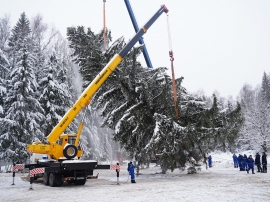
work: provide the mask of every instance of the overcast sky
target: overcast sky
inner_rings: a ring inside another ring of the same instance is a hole
[[[187,0],[130,0],[135,16],[140,27],[145,24],[160,7],[164,3],[169,10],[169,17],[172,45],[175,60],[174,65],[176,78],[184,77],[183,85],[189,92],[195,92],[202,89],[209,96],[216,90],[224,97],[231,95],[235,98],[244,84],[248,83],[254,87],[261,83],[263,72],[270,73],[270,0],[264,0],[257,1],[251,0]],[[13,27],[23,11],[29,19],[38,14],[42,15],[46,23],[54,26],[66,37],[66,27],[82,25],[90,28],[97,34],[103,27],[103,0],[14,0],[10,1],[0,0],[0,18],[9,13]],[[168,72],[171,76],[167,26],[167,17],[164,12],[143,37],[151,60],[154,67],[165,67],[169,68]],[[106,15],[107,27],[112,31],[113,41],[122,36],[127,40],[134,36],[134,30],[123,0],[106,0]],[[143,55],[139,60],[146,66]]]

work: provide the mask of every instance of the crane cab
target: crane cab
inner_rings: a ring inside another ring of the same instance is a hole
[[[76,146],[76,142],[77,134],[62,134],[58,140],[57,140],[56,144],[61,147],[61,149],[57,149],[56,155],[60,157],[60,158],[64,156],[67,159],[72,159],[76,158],[79,159],[82,155],[82,150],[80,145],[78,142],[78,146]],[[57,154],[58,153],[60,154]],[[58,157],[57,158],[58,160]]]

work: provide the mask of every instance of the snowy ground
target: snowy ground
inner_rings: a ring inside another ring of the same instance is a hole
[[[126,171],[126,165],[121,166],[120,179],[120,186],[116,182],[116,172],[113,170],[96,170],[95,174],[99,173],[99,179],[89,179],[84,186],[64,185],[60,187],[53,187],[45,186],[41,183],[42,179],[33,184],[33,190],[29,190],[30,184],[26,180],[28,173],[16,173],[15,181],[15,185],[12,185],[12,173],[0,173],[0,201],[19,201],[36,202],[40,201],[44,202],[59,201],[93,201],[97,202],[102,201],[136,201],[134,202],[163,201],[169,202],[174,201],[181,201],[194,202],[203,201],[207,202],[216,201],[227,201],[248,202],[252,201],[257,202],[264,201],[262,202],[270,201],[270,173],[264,173],[248,174],[233,167],[232,160],[232,154],[212,154],[213,162],[213,167],[207,170],[203,166],[201,171],[196,174],[187,174],[187,171],[181,171],[177,169],[173,172],[168,171],[165,175],[160,174],[160,167],[151,164],[149,169],[142,169],[138,178],[136,178],[137,184],[131,184]]]

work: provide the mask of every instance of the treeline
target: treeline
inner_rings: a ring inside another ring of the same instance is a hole
[[[217,150],[235,150],[241,144],[238,140],[246,115],[241,109],[240,102],[225,99],[216,94],[209,98],[202,93],[190,94],[182,85],[183,78],[177,78],[177,110],[180,117],[176,117],[171,84],[171,77],[165,73],[167,69],[162,67],[151,69],[143,67],[137,59],[143,48],[139,46],[133,48],[118,67],[93,97],[84,117],[85,127],[84,126],[81,142],[84,152],[85,159],[109,160],[126,154],[129,159],[134,158],[139,164],[147,164],[157,153],[161,154],[161,165],[164,173],[168,168],[173,170],[176,164],[184,167],[186,162],[192,157],[197,160],[202,158],[206,160],[207,153]],[[0,106],[1,125],[0,142],[0,158],[14,162],[23,162],[27,157],[26,145],[34,141],[46,141],[46,137],[64,114],[70,108],[81,92],[95,77],[114,55],[120,51],[125,45],[124,37],[112,42],[111,32],[107,30],[107,49],[103,51],[103,30],[96,34],[89,28],[80,27],[68,27],[67,32],[67,41],[60,36],[58,32],[44,24],[41,16],[37,16],[29,22],[24,12],[14,28],[10,30],[8,17],[0,18],[0,70],[1,74],[0,91],[1,95]],[[66,131],[76,133],[78,123],[83,117],[81,113]],[[77,81],[82,77],[82,82]]]
[[[245,84],[241,90],[239,96],[239,100],[241,104],[242,108],[242,112],[244,116],[244,123],[242,128],[240,132],[240,136],[238,144],[239,149],[245,150],[250,149],[255,150],[258,152],[265,152],[269,151],[270,147],[270,73],[266,73],[264,72],[262,77],[262,81],[260,85],[259,85],[254,88],[250,84]]]

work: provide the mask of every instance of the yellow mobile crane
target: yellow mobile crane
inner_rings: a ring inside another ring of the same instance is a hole
[[[35,164],[31,164],[24,166],[30,169],[45,167],[45,171],[43,175],[43,183],[52,186],[60,186],[66,180],[70,180],[76,184],[84,184],[88,174],[93,174],[93,169],[110,169],[109,166],[103,165],[97,165],[97,161],[85,161],[79,160],[83,152],[79,145],[79,141],[81,133],[83,127],[83,123],[80,123],[77,134],[62,134],[81,110],[89,104],[92,97],[95,93],[111,74],[120,63],[129,51],[146,32],[163,12],[168,13],[168,10],[164,4],[161,7],[153,16],[135,35],[123,48],[120,52],[113,57],[110,61],[88,86],[69,111],[64,116],[47,137],[47,144],[37,142],[27,145],[27,150],[33,153],[44,154],[48,155],[50,159],[44,160],[40,160]]]

